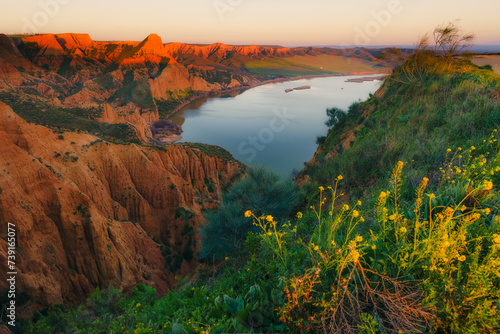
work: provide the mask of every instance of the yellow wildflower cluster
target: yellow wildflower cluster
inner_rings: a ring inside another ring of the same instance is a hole
[[[483,190],[489,190],[493,189],[493,183],[491,181],[487,180],[486,180],[483,185]]]

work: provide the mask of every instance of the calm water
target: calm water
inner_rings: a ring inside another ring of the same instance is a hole
[[[231,152],[236,159],[251,166],[264,166],[288,178],[294,169],[301,170],[306,162],[311,159],[317,147],[316,140],[317,136],[326,134],[328,128],[323,124],[327,119],[326,108],[337,107],[345,110],[354,102],[365,99],[379,88],[381,81],[357,83],[344,82],[350,77],[318,78],[260,86],[232,96],[211,98],[192,103],[170,119],[183,127],[183,142],[197,142],[221,146]],[[305,85],[311,86],[310,90],[301,90],[285,93],[284,89],[298,87]]]

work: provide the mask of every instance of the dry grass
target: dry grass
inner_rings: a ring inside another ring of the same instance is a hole
[[[314,56],[306,55],[304,56],[296,56],[288,58],[257,60],[246,63],[245,66],[253,72],[258,74],[291,76],[310,75],[333,74],[338,73],[361,72],[385,72],[390,69],[378,66],[374,63],[358,58],[347,58],[342,56],[328,55],[322,55]]]
[[[357,261],[352,268],[347,279],[341,277],[337,280],[336,289],[330,304],[337,306],[332,309],[325,309],[322,315],[324,333],[359,333],[359,326],[363,324],[362,315],[366,314],[377,315],[379,329],[387,333],[417,333],[426,328],[433,314],[421,303],[424,297],[424,293],[415,282],[404,281],[384,276],[363,268]],[[366,276],[373,276],[372,281]]]

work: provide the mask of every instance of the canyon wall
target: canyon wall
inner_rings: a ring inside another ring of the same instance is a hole
[[[31,301],[24,306],[27,313],[44,306],[81,300],[98,286],[105,287],[111,284],[127,290],[140,282],[151,285],[163,294],[175,283],[175,276],[189,273],[197,266],[196,255],[200,242],[195,233],[202,221],[201,211],[218,205],[222,188],[230,184],[240,173],[242,167],[238,162],[203,153],[199,150],[182,145],[173,145],[157,148],[135,145],[120,145],[109,143],[91,135],[66,132],[62,136],[45,127],[27,123],[6,105],[0,102],[0,221],[2,225],[0,244],[0,271],[7,272],[6,222],[14,223],[17,235],[16,267],[18,292],[25,292]],[[4,279],[0,284],[0,292],[8,289]]]

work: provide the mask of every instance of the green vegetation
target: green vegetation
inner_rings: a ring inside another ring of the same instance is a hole
[[[130,71],[125,74],[125,84],[116,91],[108,100],[111,102],[117,102],[123,105],[132,102],[138,106],[147,109],[154,110],[155,108],[154,102],[151,94],[149,85],[148,81],[144,79],[139,81],[133,80],[133,73]],[[99,81],[100,86],[107,83],[104,81]]]
[[[253,60],[246,63],[245,67],[249,69],[253,73],[265,75],[293,77],[307,75],[335,74],[351,72],[360,72],[364,71],[375,72],[379,72],[388,71],[389,69],[378,66],[374,63],[358,58],[349,58],[341,56],[329,55],[323,55],[313,56],[307,55],[305,56],[296,56],[288,58],[270,58],[262,60]]]
[[[105,90],[108,90],[113,89],[118,87],[118,85],[113,77],[110,73],[106,73],[94,79],[95,84],[96,83]]]
[[[201,233],[203,246],[200,255],[201,259],[212,261],[219,260],[241,246],[248,232],[256,229],[248,219],[243,216],[245,210],[251,209],[260,214],[266,213],[282,220],[286,218],[297,203],[299,195],[297,187],[290,181],[281,181],[277,175],[268,172],[261,168],[247,170],[248,176],[236,182],[233,186],[222,198],[222,204],[218,210],[206,213],[207,224],[201,228]]]
[[[231,154],[231,153],[224,149],[218,146],[214,145],[205,144],[199,143],[184,142],[182,143],[174,144],[176,145],[187,146],[194,149],[198,150],[203,153],[210,156],[214,156],[232,162],[237,162],[237,161]]]
[[[320,164],[306,167],[301,175],[309,175],[312,181],[308,186],[309,191],[321,185],[331,184],[337,174],[345,175],[345,187],[352,189],[351,194],[355,197],[361,197],[368,186],[380,187],[380,179],[388,179],[390,168],[399,160],[409,162],[408,181],[415,187],[419,175],[427,174],[432,184],[436,184],[445,158],[447,147],[468,147],[484,140],[495,126],[500,125],[500,108],[497,97],[500,80],[498,76],[491,71],[479,69],[465,60],[455,64],[453,70],[442,72],[412,72],[404,66],[400,68],[386,80],[377,95],[358,105],[354,105],[345,113],[329,110],[330,121],[326,124],[333,126],[321,147],[319,158]],[[346,142],[343,135],[347,133],[353,133],[352,142]],[[334,159],[325,158],[329,155],[335,155]],[[352,146],[347,150],[343,149],[347,146]]]
[[[183,90],[179,90],[175,89],[174,91],[167,90],[166,94],[168,95],[166,100],[163,99],[155,100],[155,103],[161,119],[165,119],[169,117],[176,108],[193,96],[193,92],[190,86]]]
[[[215,70],[202,70],[194,68],[189,69],[190,76],[200,77],[209,83],[218,83],[224,86],[229,85],[233,79],[240,81],[238,82],[243,82],[243,78],[238,74],[227,71],[219,70],[213,69]]]
[[[69,108],[57,107],[41,100],[35,99],[12,92],[8,91],[0,92],[0,100],[8,105],[20,116],[27,121],[46,126],[54,129],[72,131],[83,131],[95,135],[101,136],[107,139],[122,142],[139,142],[134,127],[128,124],[110,124],[98,122],[95,119],[102,116],[103,110],[99,108],[83,108],[75,107]]]
[[[455,41],[463,41],[453,28],[437,30],[452,37],[433,52],[425,43],[388,78],[378,93],[364,102],[354,105],[345,113],[337,109],[328,109],[330,132],[323,138],[318,163],[307,167],[298,177],[308,176],[302,213],[294,208],[294,192],[259,170],[248,172],[249,176],[236,184],[224,197],[220,211],[207,213],[208,223],[204,230],[203,251],[218,258],[233,252],[215,266],[198,270],[196,280],[187,278],[163,298],[157,299],[152,288],[140,284],[132,293],[120,294],[114,289],[96,292],[81,307],[66,309],[55,307],[38,315],[28,328],[31,333],[71,332],[122,333],[494,333],[500,332],[500,139],[500,77],[487,69],[481,69],[466,60],[455,58]],[[273,184],[267,188],[268,182],[248,182],[256,176]],[[214,238],[211,228],[219,233],[219,238]]]

